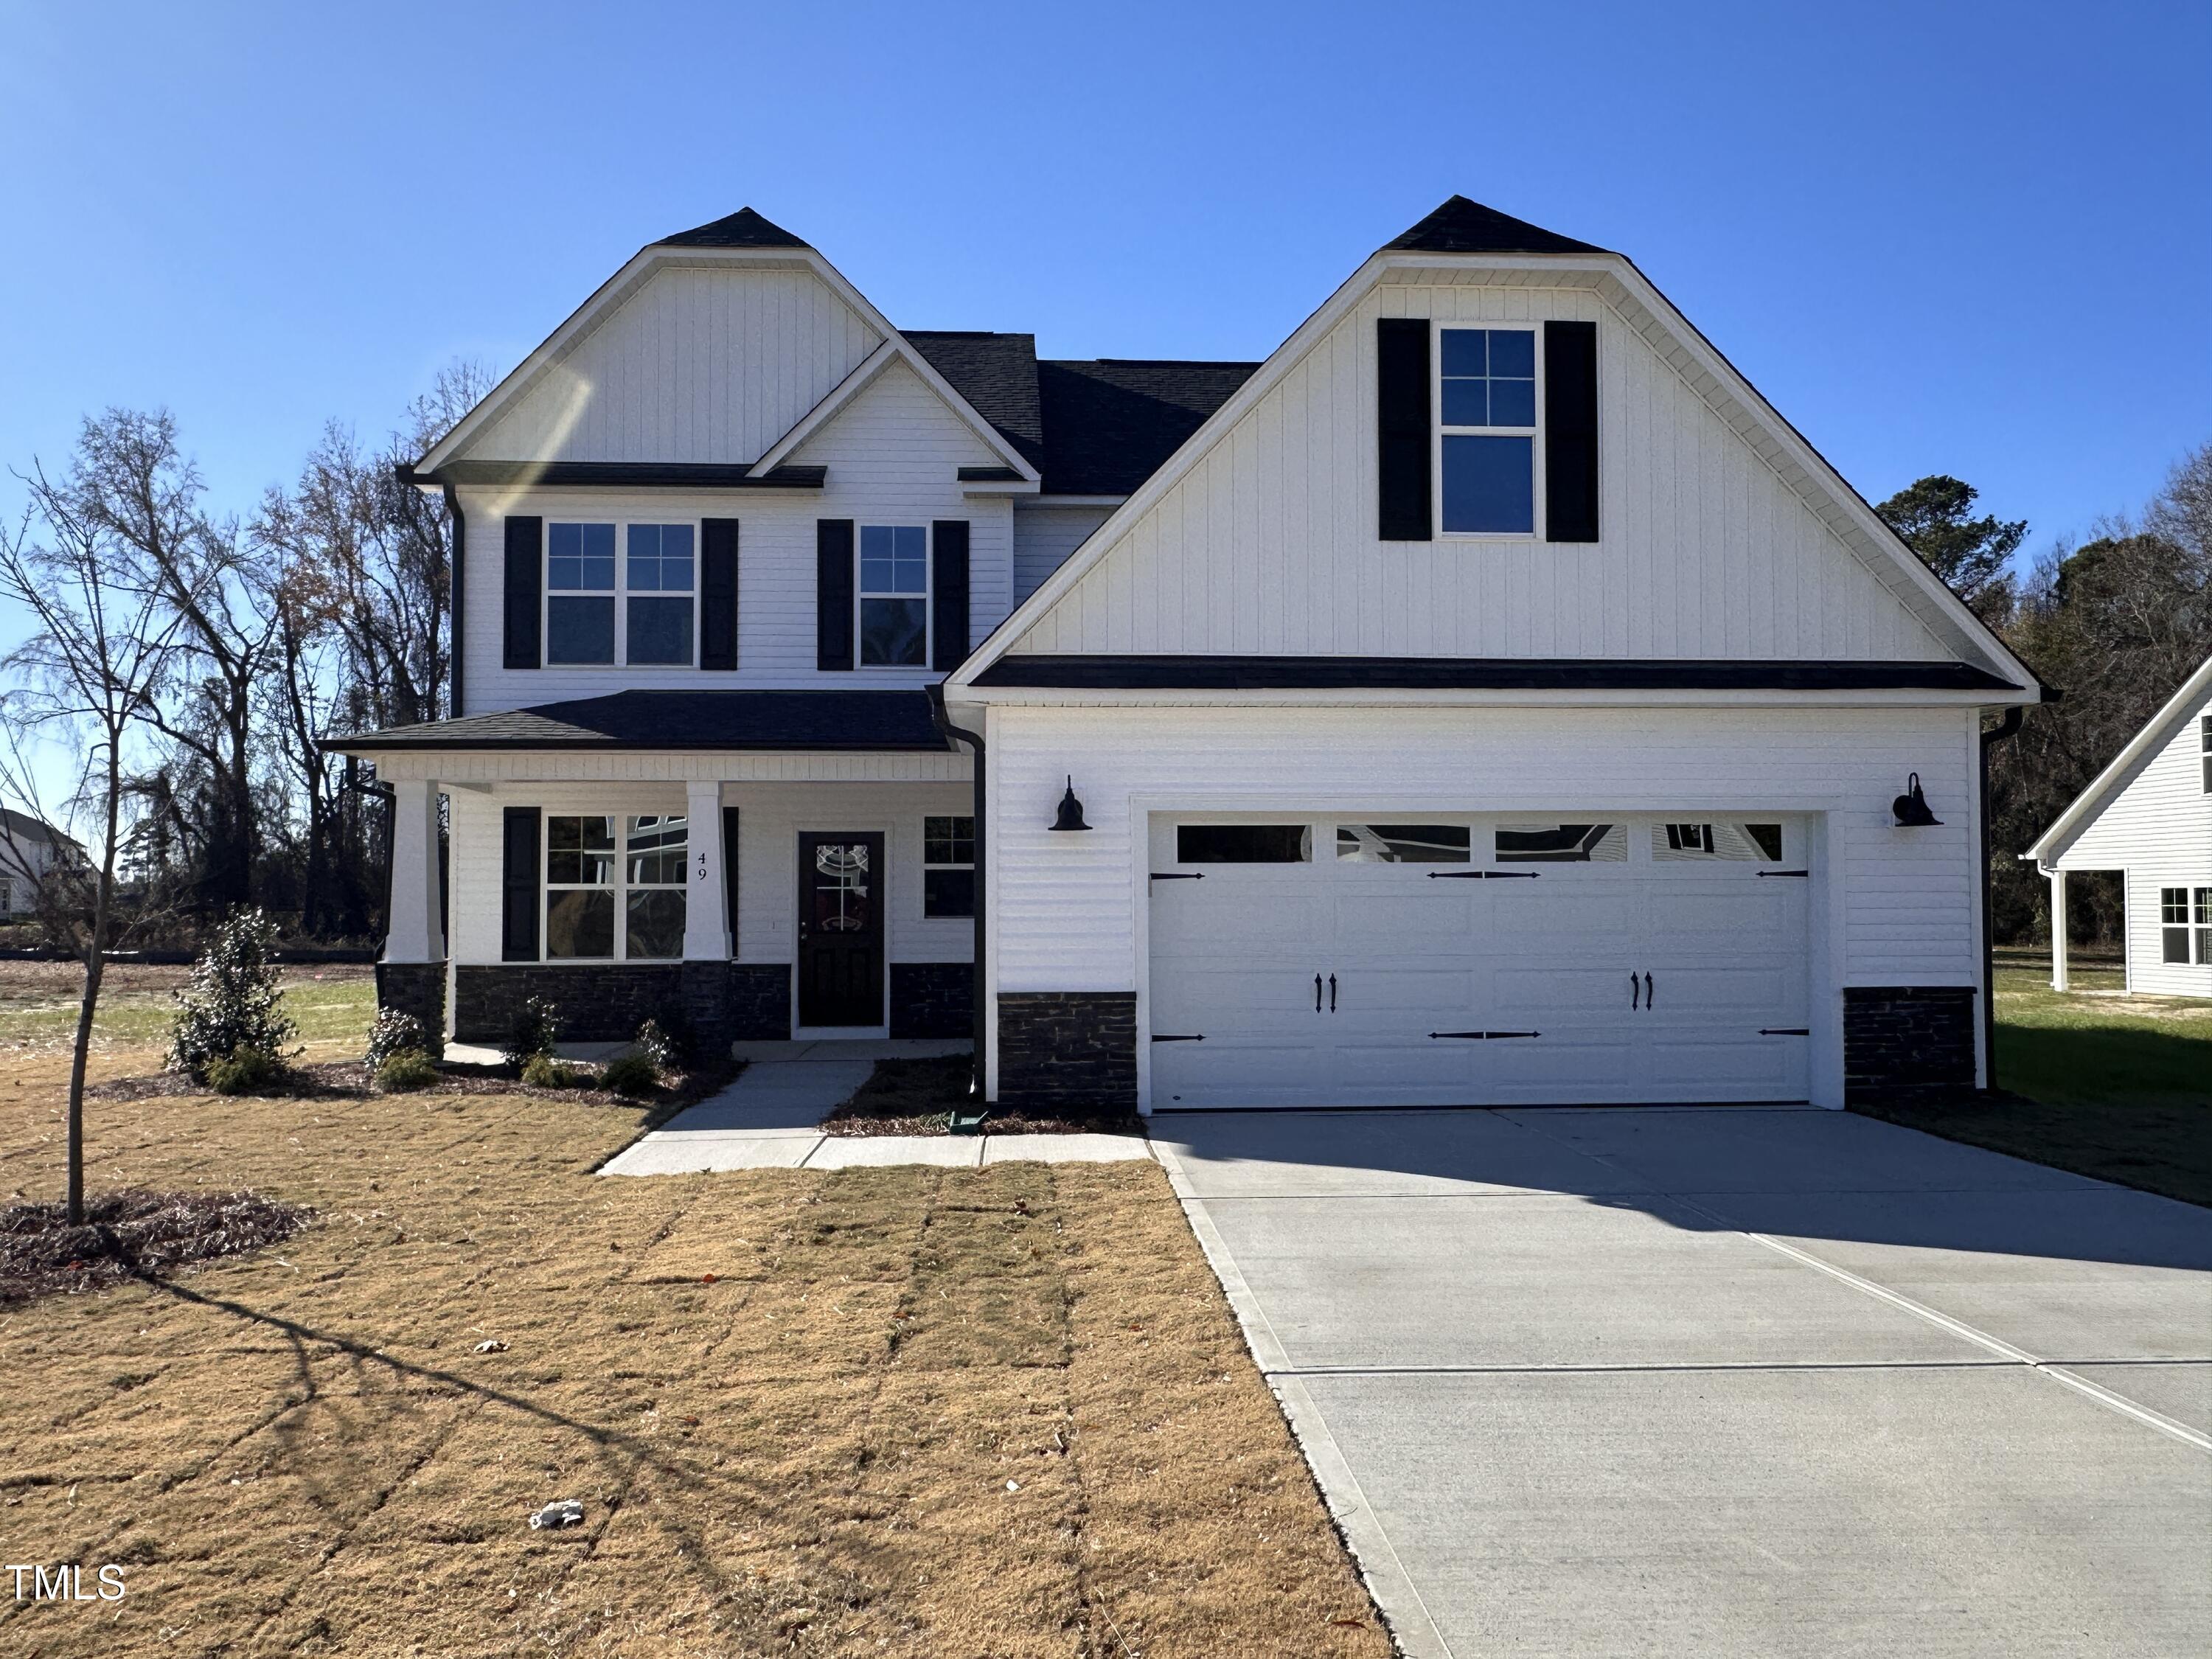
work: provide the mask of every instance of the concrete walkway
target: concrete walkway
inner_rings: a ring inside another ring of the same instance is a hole
[[[2212,1653],[2212,1212],[1845,1114],[1783,1109],[1644,1109],[1349,1114],[1184,1114],[1152,1121],[1161,1158],[1405,1652],[1419,1659],[1493,1654],[1770,1656],[2105,1656]]]
[[[1150,1158],[1152,1147],[1142,1137],[1104,1134],[1023,1134],[962,1136],[827,1136],[819,1128],[823,1117],[865,1084],[878,1059],[934,1057],[968,1052],[967,1043],[889,1040],[871,1042],[768,1042],[738,1045],[747,1068],[730,1087],[677,1115],[602,1166],[603,1176],[647,1176],[762,1168],[836,1169],[904,1164],[970,1168],[1011,1161],[1103,1162]]]

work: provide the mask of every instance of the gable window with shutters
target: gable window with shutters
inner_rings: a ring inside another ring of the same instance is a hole
[[[862,526],[860,530],[857,626],[860,666],[926,666],[929,661],[929,565],[927,530],[922,526]]]
[[[1533,536],[1537,531],[1535,477],[1538,462],[1539,384],[1535,331],[1531,328],[1444,328],[1439,329],[1439,522],[1445,536]]]

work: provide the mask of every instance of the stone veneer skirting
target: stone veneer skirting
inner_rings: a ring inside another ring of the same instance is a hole
[[[427,1031],[441,1037],[444,1036],[447,969],[446,963],[379,963],[374,969],[377,1006],[381,1010],[391,1009],[416,1018]]]
[[[572,1042],[606,1042],[630,1040],[647,1017],[690,1027],[682,963],[459,965],[454,971],[454,1036],[460,1042],[497,1044],[507,1039],[526,1000],[543,996],[556,1005],[562,1017],[562,1038]]]
[[[790,1037],[793,1020],[792,966],[787,963],[762,964],[729,963],[729,1020],[732,1041],[786,1040]]]
[[[1136,1100],[1135,993],[1003,993],[997,997],[998,1102],[1007,1105],[1133,1109]]]
[[[1976,1079],[1977,992],[1973,987],[1847,987],[1844,990],[1844,1028],[1846,1098],[1973,1090]]]
[[[969,962],[920,963],[892,963],[889,967],[889,1033],[892,1038],[945,1039],[971,1037],[975,1030],[974,969]]]

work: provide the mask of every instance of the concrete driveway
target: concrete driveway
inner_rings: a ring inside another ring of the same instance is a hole
[[[1417,1656],[2150,1656],[2212,1652],[2212,1212],[1843,1114],[1807,1109],[1661,1109],[1174,1115],[1153,1121],[1164,1162],[1406,1652]]]

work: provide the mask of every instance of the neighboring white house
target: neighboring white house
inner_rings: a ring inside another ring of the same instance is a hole
[[[10,809],[0,808],[0,919],[17,919],[34,913],[39,887],[55,864],[82,857],[80,844],[40,820]]]
[[[2212,659],[2208,659],[2025,854],[2050,878],[2052,921],[2052,985],[2067,989],[2066,874],[2075,870],[2123,872],[2126,985],[2130,993],[2212,997]]]
[[[644,248],[409,472],[457,510],[455,719],[344,739],[397,793],[393,905],[382,994],[472,1038],[500,1036],[526,995],[554,995],[578,1036],[626,1036],[646,1013],[677,1011],[709,1038],[978,1034],[994,1100],[1133,1102],[1146,1109],[1285,1104],[1801,1100],[1982,1078],[1981,711],[2038,700],[2037,682],[1627,259],[1455,198],[1371,258],[1262,364],[1038,360],[1029,335],[900,331],[815,251],[749,210]],[[435,854],[440,796],[450,807],[453,939],[440,936]],[[1928,811],[1892,811],[1917,775]]]

